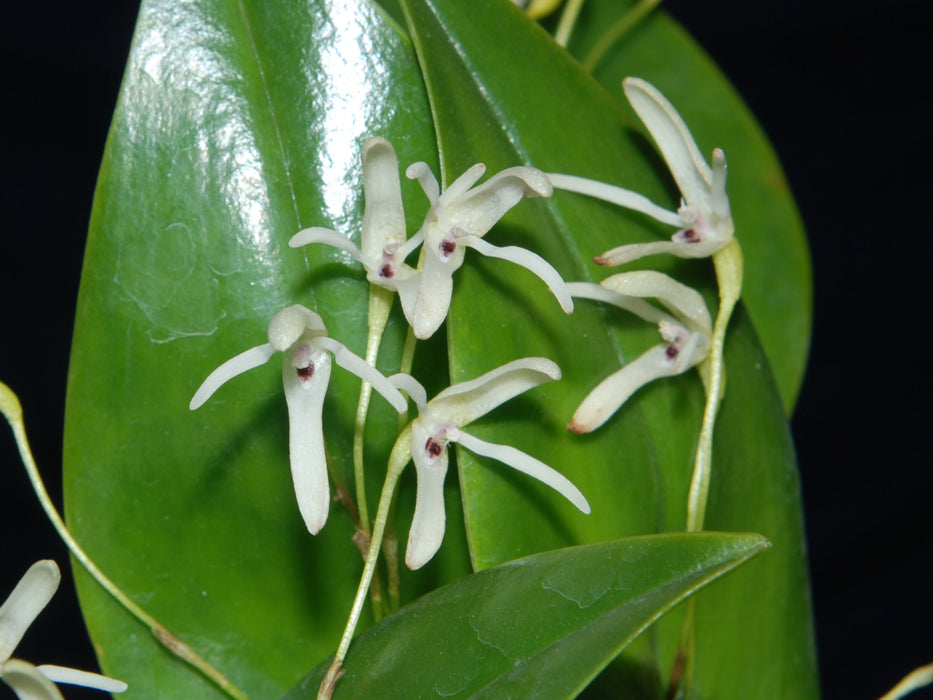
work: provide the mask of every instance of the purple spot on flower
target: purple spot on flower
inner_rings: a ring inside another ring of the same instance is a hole
[[[688,228],[683,231],[681,235],[681,241],[687,243],[697,243],[701,241],[701,237],[694,228]]]
[[[307,367],[297,368],[296,369],[299,380],[303,383],[311,380],[314,374],[314,366],[312,362]]]
[[[385,279],[391,279],[394,275],[394,270],[390,264],[386,263],[380,267],[378,273],[379,277]]]
[[[665,353],[668,359],[673,360],[677,358],[679,354],[680,350],[676,344],[671,344],[667,346]]]
[[[456,244],[454,240],[445,238],[440,245],[440,250],[444,257],[448,257],[453,254],[456,249]]]
[[[434,437],[429,437],[425,444],[425,451],[432,457],[436,457],[440,455],[444,448],[443,444]]]

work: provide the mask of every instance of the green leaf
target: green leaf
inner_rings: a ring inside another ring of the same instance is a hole
[[[364,355],[368,286],[357,266],[322,245],[292,251],[286,243],[301,227],[329,226],[358,238],[362,212],[360,149],[364,136],[378,134],[393,140],[402,162],[436,159],[425,92],[409,42],[394,23],[366,2],[315,0],[307,4],[148,1],[141,11],[97,187],[78,309],[68,392],[65,464],[67,512],[70,525],[87,550],[125,591],[251,695],[272,698],[293,685],[312,663],[334,651],[362,569],[349,515],[335,504],[324,532],[311,538],[299,517],[289,472],[286,417],[279,358],[231,381],[194,414],[187,405],[200,382],[225,359],[266,341],[267,323],[283,307],[300,302],[320,312],[332,336]],[[78,579],[83,609],[105,670],[129,682],[131,697],[213,697],[219,693],[164,650],[86,577]],[[349,482],[351,436],[360,381],[335,367],[324,417],[331,468]],[[367,448],[377,475],[395,436],[397,416],[380,398],[374,398]],[[382,369],[397,372],[404,329],[394,317],[384,348]],[[427,207],[415,185],[405,189],[412,230]],[[443,576],[465,571],[461,563]]]
[[[691,593],[765,550],[769,543],[759,535],[707,533],[644,536],[538,554],[477,573],[434,591],[355,639],[334,696],[351,698],[574,697],[620,651],[657,618]],[[322,664],[285,697],[290,700],[314,697],[328,665]]]
[[[728,187],[736,229],[743,248],[746,267],[743,299],[758,333],[775,376],[787,414],[791,415],[802,383],[809,347],[812,323],[812,291],[810,258],[803,225],[774,149],[741,97],[693,39],[664,12],[654,12],[616,43],[603,60],[596,65],[593,76],[615,99],[625,103],[620,81],[632,74],[656,84],[679,110],[707,158],[715,146],[723,148],[730,162]],[[635,5],[617,0],[588,0],[568,45],[571,54],[583,61],[606,30]]]
[[[449,351],[453,377],[463,380],[520,355],[542,355],[558,361],[565,379],[524,396],[521,405],[475,429],[483,439],[511,444],[549,462],[579,486],[592,503],[593,515],[584,517],[543,488],[493,462],[457,452],[468,535],[475,566],[484,567],[544,549],[652,531],[684,529],[688,487],[705,395],[695,373],[658,382],[639,391],[600,431],[580,439],[561,428],[591,387],[658,340],[656,330],[636,318],[579,299],[573,316],[565,318],[540,281],[499,261],[474,258],[460,272],[449,324]],[[481,155],[492,172],[519,163],[611,181],[673,205],[673,183],[638,122],[537,28],[506,3],[476,2],[468,6],[422,0],[403,2],[435,115],[441,161],[449,181]],[[727,345],[727,387],[714,450],[713,486],[706,526],[716,529],[763,532],[781,553],[739,575],[725,606],[729,623],[706,628],[704,596],[699,598],[698,678],[714,673],[727,690],[716,697],[811,697],[817,693],[799,486],[782,404],[747,316],[739,309]],[[550,199],[521,203],[489,237],[493,243],[527,245],[553,263],[566,279],[600,279],[607,275],[590,262],[591,256],[622,243],[671,235],[642,216],[568,193],[557,193]],[[709,261],[666,260],[661,255],[644,263],[701,289],[713,304],[716,289]],[[659,632],[660,648],[642,649],[629,661],[666,683],[681,626]],[[773,682],[765,689],[741,684],[771,658],[794,660],[786,665],[767,663]],[[706,84],[722,80],[706,59],[703,74],[692,84],[696,101],[702,102]],[[684,41],[681,33],[660,33],[654,49],[660,54]],[[755,229],[737,233],[754,261],[761,243]],[[788,286],[809,288],[796,267],[780,273]],[[746,267],[746,281],[767,273],[759,261]],[[756,630],[755,644],[746,644],[749,629]],[[792,202],[784,197],[784,207],[795,217]],[[730,152],[743,150],[746,141],[737,141]],[[748,195],[733,189],[733,202]],[[734,206],[748,213],[749,201]],[[733,165],[732,182],[742,177]],[[750,178],[762,176],[753,164]]]

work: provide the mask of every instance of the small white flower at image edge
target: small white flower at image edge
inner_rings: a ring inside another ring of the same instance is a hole
[[[40,560],[30,567],[0,608],[0,678],[11,687],[21,700],[63,700],[63,696],[53,683],[64,683],[92,688],[112,693],[122,693],[128,688],[126,683],[103,675],[54,665],[35,665],[10,657],[28,628],[50,601],[59,586],[61,575],[57,564],[51,560]]]

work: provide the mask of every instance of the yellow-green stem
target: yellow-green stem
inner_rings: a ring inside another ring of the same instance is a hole
[[[743,266],[741,248],[734,238],[728,245],[713,256],[720,296],[720,305],[713,331],[710,352],[701,370],[707,395],[701,429],[696,452],[695,463],[688,499],[687,520],[687,532],[695,532],[703,529],[711,475],[713,437],[715,422],[723,393],[725,380],[723,351],[726,332],[732,313],[741,293]]]
[[[561,46],[566,47],[570,36],[578,18],[581,9],[583,4],[583,0],[567,0],[554,35],[555,41]]]
[[[404,468],[411,459],[411,429],[409,425],[402,431],[393,448],[388,463],[387,472],[374,523],[370,548],[352,608],[340,643],[334,659],[323,680],[318,693],[318,700],[328,700],[332,696],[335,685],[343,673],[342,665],[357,626],[365,599],[376,568],[389,511],[398,480]]]
[[[51,500],[40,475],[29,444],[23,420],[21,405],[16,394],[0,381],[0,410],[9,422],[30,481],[44,511],[61,538],[72,554],[96,581],[103,588],[140,622],[148,627],[159,642],[175,655],[196,669],[215,684],[230,697],[239,700],[247,700],[246,696],[221,673],[165,627],[142,609],[116,586],[96,565],[72,536]]]
[[[612,25],[600,38],[590,51],[582,64],[584,70],[591,73],[615,43],[629,31],[659,4],[662,0],[640,0],[636,5]]]

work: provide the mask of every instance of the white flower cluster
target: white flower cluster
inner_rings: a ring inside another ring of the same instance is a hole
[[[710,351],[711,317],[698,292],[654,271],[620,273],[598,284],[565,282],[554,267],[534,252],[514,246],[496,247],[483,238],[498,221],[525,197],[550,197],[556,188],[587,194],[640,211],[679,228],[670,241],[614,248],[595,259],[599,264],[616,265],[657,253],[704,258],[730,242],[733,232],[725,186],[725,159],[721,150],[714,151],[712,169],[706,164],[679,114],[655,88],[641,80],[627,79],[624,84],[626,95],[658,144],[685,199],[678,212],[669,211],[630,191],[578,177],[545,173],[533,167],[511,167],[476,185],[486,170],[482,163],[472,166],[443,192],[426,163],[413,163],[405,173],[419,182],[431,205],[417,234],[407,237],[396,153],[389,142],[375,137],[362,148],[365,209],[359,248],[343,234],[324,228],[307,228],[293,236],[290,247],[324,243],[346,252],[363,265],[370,283],[398,293],[402,309],[415,337],[423,340],[434,334],[446,319],[453,291],[453,273],[463,265],[467,248],[523,266],[545,282],[566,313],[572,313],[574,295],[618,305],[659,326],[663,342],[600,383],[582,403],[568,426],[575,432],[588,432],[602,425],[639,387],[656,378],[678,374],[701,362]],[[585,514],[591,510],[582,493],[562,475],[536,459],[509,446],[490,444],[465,433],[463,427],[511,398],[546,381],[560,379],[560,368],[545,358],[520,358],[473,380],[450,386],[428,402],[424,388],[409,374],[386,377],[329,335],[319,314],[297,304],[278,313],[268,327],[268,342],[231,358],[211,373],[194,395],[189,408],[197,409],[228,379],[266,362],[275,352],[283,352],[283,380],[290,421],[290,462],[299,509],[311,534],[317,534],[326,522],[330,498],[323,439],[322,408],[333,361],[366,381],[401,413],[408,407],[401,388],[417,404],[419,415],[411,424],[409,452],[417,470],[417,501],[406,554],[407,566],[418,569],[438,551],[444,532],[443,484],[448,464],[447,445],[451,442],[504,463],[551,486]],[[420,245],[423,255],[417,269],[405,262]],[[644,299],[657,298],[667,312]]]

